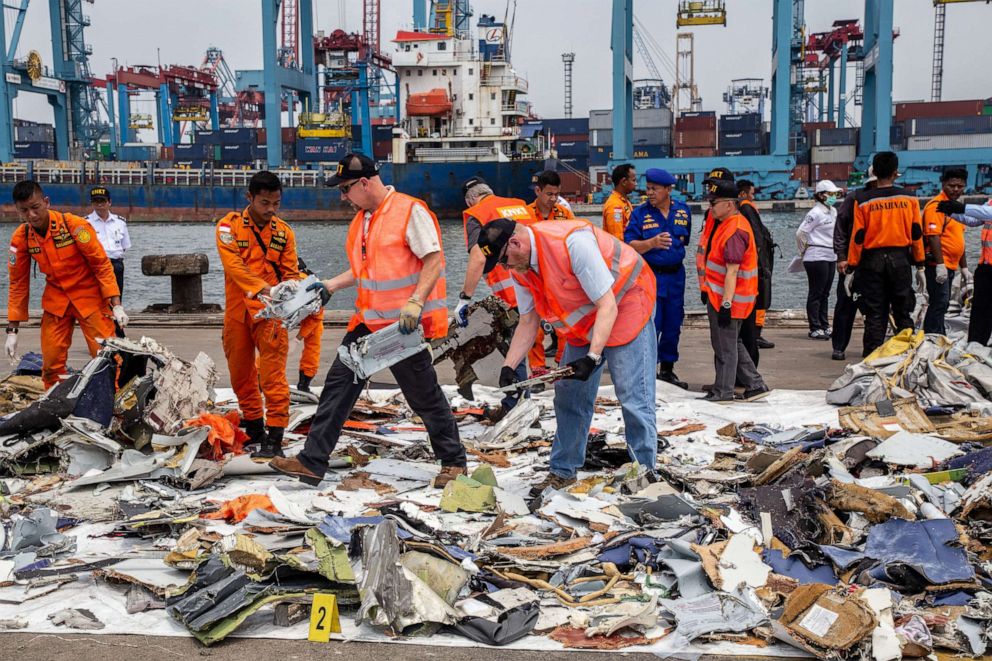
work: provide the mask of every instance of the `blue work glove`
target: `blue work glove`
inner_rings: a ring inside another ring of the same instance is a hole
[[[399,329],[402,334],[409,334],[414,332],[420,323],[421,313],[423,308],[423,304],[414,298],[411,297],[405,305],[400,309]]]
[[[467,327],[468,323],[468,318],[469,312],[468,308],[472,298],[461,292],[459,296],[459,301],[454,311],[454,314],[456,322],[460,327]]]
[[[307,287],[307,291],[319,291],[321,306],[326,306],[330,300],[332,295],[331,293],[322,282],[319,281],[312,284]]]

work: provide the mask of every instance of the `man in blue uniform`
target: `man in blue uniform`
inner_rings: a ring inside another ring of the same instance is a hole
[[[655,323],[658,345],[659,379],[685,389],[688,385],[674,374],[674,365],[678,360],[678,346],[684,314],[685,269],[683,263],[691,232],[691,215],[688,206],[672,198],[671,193],[676,182],[675,177],[663,169],[653,168],[645,172],[648,201],[634,209],[624,234],[624,240],[642,256],[655,273],[657,282]]]

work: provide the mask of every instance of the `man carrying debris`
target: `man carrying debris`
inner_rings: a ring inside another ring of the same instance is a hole
[[[290,399],[286,370],[289,335],[278,319],[254,319],[265,306],[260,297],[270,296],[273,288],[282,282],[299,279],[295,236],[288,224],[276,215],[280,207],[282,186],[277,176],[267,171],[260,171],[251,178],[247,197],[249,204],[242,212],[230,212],[216,225],[216,245],[225,274],[225,306],[223,344],[233,387],[241,410],[243,425],[252,443],[260,446],[252,455],[253,460],[264,462],[282,454],[283,433],[288,422]]]
[[[500,374],[500,386],[512,385],[518,379],[514,367],[521,361],[534,340],[542,317],[562,331],[567,341],[562,361],[573,373],[556,384],[554,403],[558,426],[550,457],[550,472],[542,482],[531,489],[531,495],[537,497],[548,487],[559,489],[575,482],[577,470],[585,463],[585,452],[604,360],[608,363],[616,392],[622,408],[629,454],[649,471],[654,471],[657,452],[655,401],[655,373],[657,346],[652,319],[655,307],[656,282],[654,274],[634,249],[585,221],[573,220],[537,223],[529,226],[502,219],[489,223],[480,233],[478,245],[484,257],[486,274],[501,264],[512,269],[513,284],[521,316]]]
[[[320,289],[324,304],[336,290],[357,286],[356,309],[341,344],[346,345],[398,321],[401,332],[412,333],[420,324],[427,339],[445,338],[448,328],[443,254],[438,220],[423,202],[382,184],[377,164],[363,154],[349,154],[340,161],[336,174],[326,182],[338,188],[343,198],[359,210],[350,224],[346,247],[351,268],[337,276],[311,286]],[[434,452],[443,466],[433,485],[440,487],[466,472],[466,456],[450,406],[438,382],[429,350],[423,350],[389,368],[412,410],[423,420]],[[343,427],[366,384],[337,357],[328,372],[304,449],[294,458],[275,458],[269,465],[277,471],[315,486],[321,482]]]
[[[740,335],[741,324],[753,313],[758,293],[758,257],[756,244],[750,224],[738,210],[738,192],[735,182],[722,179],[706,179],[712,223],[704,250],[704,287],[716,373],[713,387],[703,399],[715,402],[734,401],[734,383],[740,381],[745,388],[744,399],[753,399],[767,392],[768,388],[757,371]]]
[[[8,262],[9,284],[5,354],[12,361],[16,358],[19,324],[28,319],[31,260],[45,276],[45,287],[42,299],[43,315],[41,321],[42,378],[45,388],[54,385],[65,372],[66,362],[75,323],[79,324],[91,356],[96,356],[100,339],[114,337],[114,322],[124,328],[129,321],[123,307],[113,268],[91,225],[81,217],[51,210],[49,200],[35,180],[17,182],[12,191],[13,202],[23,223],[15,229],[11,238]]]
[[[974,274],[974,287],[968,332],[968,341],[987,345],[992,334],[992,199],[986,205],[964,204],[957,200],[949,200],[938,203],[937,212],[945,214],[953,214],[953,219],[970,227],[982,227],[979,262]]]
[[[854,288],[860,295],[860,307],[865,317],[863,356],[868,356],[885,341],[890,314],[894,321],[896,332],[915,326],[911,315],[916,304],[913,286],[913,266],[917,269],[916,279],[920,291],[925,291],[923,230],[919,202],[912,193],[893,184],[898,176],[898,156],[893,152],[888,151],[875,154],[872,165],[877,181],[876,188],[855,200],[854,219],[848,255],[848,268],[854,268]]]

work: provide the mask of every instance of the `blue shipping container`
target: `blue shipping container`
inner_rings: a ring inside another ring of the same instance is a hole
[[[14,142],[14,156],[17,158],[30,159],[54,159],[56,155],[54,143],[48,142]]]
[[[589,164],[589,158],[584,156],[582,157],[560,157],[558,161],[565,164],[574,169],[581,171],[588,170]]]
[[[142,145],[127,144],[118,146],[118,160],[125,161],[145,161],[158,160],[158,145]]]
[[[730,149],[722,147],[719,150],[719,156],[751,156],[762,155],[764,150],[761,148],[740,148]]]
[[[174,146],[174,156],[175,160],[201,160],[205,158],[207,154],[207,146],[204,144],[179,144]]]
[[[719,127],[721,131],[736,132],[761,130],[762,126],[762,116],[757,113],[748,113],[744,114],[731,114],[719,116]]]
[[[572,157],[584,157],[589,155],[589,142],[578,142],[570,141],[568,142],[556,142],[556,148],[559,157],[565,158]]]
[[[747,131],[745,132],[737,132],[719,133],[718,140],[718,144],[721,149],[754,149],[764,147],[764,134],[759,131]]]
[[[220,136],[220,132],[211,130],[202,130],[194,133],[194,142],[199,144],[210,145],[215,145],[219,144]]]
[[[180,168],[196,169],[200,169],[204,167],[205,163],[202,159],[195,159],[193,160],[176,160],[174,163],[175,167]]]
[[[546,119],[542,120],[545,131],[555,134],[571,135],[588,133],[589,127],[589,122],[588,118],[566,118],[562,119]]]
[[[909,135],[918,136],[953,135],[992,133],[992,116],[986,115],[969,116],[938,118],[919,118],[912,120]]]
[[[249,145],[257,143],[257,129],[253,128],[227,128],[218,130],[219,136],[219,143],[222,145]]]
[[[321,138],[319,139],[299,139],[296,143],[296,159],[302,162],[337,162],[351,150],[352,141],[341,138]]]
[[[632,149],[631,158],[668,158],[671,154],[671,145],[635,145]],[[612,145],[600,146],[590,147],[589,156],[589,165],[594,167],[606,165],[611,158],[613,158]]]
[[[225,144],[220,147],[220,156],[219,160],[223,163],[245,163],[253,161],[255,145],[249,144]]]

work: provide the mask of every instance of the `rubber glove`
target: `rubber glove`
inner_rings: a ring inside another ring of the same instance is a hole
[[[411,297],[405,305],[401,308],[400,312],[399,329],[402,334],[409,334],[414,332],[419,325],[423,304],[416,299]]]
[[[502,366],[499,377],[499,387],[502,388],[507,387],[519,382],[520,380],[515,370],[508,366]]]
[[[939,284],[943,284],[947,282],[948,276],[948,270],[945,264],[941,263],[935,267],[935,281]]]
[[[319,291],[321,306],[325,307],[330,300],[332,295],[331,291],[327,289],[323,282],[317,282],[308,286],[307,291]]]
[[[958,201],[945,200],[938,203],[937,208],[937,212],[945,214],[966,214],[966,205]]]
[[[587,355],[566,365],[568,367],[572,368],[572,374],[561,378],[565,379],[573,379],[583,381],[587,381],[597,367],[596,360]]]
[[[854,273],[849,273],[844,276],[844,288],[849,298],[854,298],[853,289]]]
[[[121,328],[125,328],[128,325],[129,319],[122,305],[118,304],[112,308],[112,314],[115,321]]]
[[[5,354],[11,361],[15,360],[17,356],[18,334],[16,333],[9,333],[6,335],[5,348]]]
[[[917,268],[916,273],[915,279],[916,281],[917,291],[926,295],[927,291],[925,273],[923,268]]]

